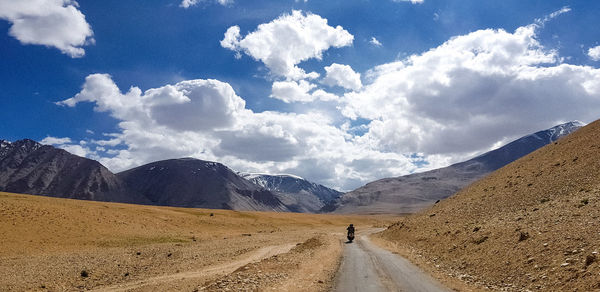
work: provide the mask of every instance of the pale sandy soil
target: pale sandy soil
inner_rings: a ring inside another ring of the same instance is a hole
[[[389,223],[392,218],[320,215],[266,212],[248,212],[144,206],[50,198],[46,197],[0,193],[0,291],[76,291],[89,290],[112,291],[190,291],[215,288],[219,281],[238,290],[261,291],[324,291],[329,288],[341,255],[340,240],[348,222],[360,226],[381,226]]]
[[[340,239],[329,234],[319,234],[299,244],[288,252],[265,259],[259,262],[246,265],[240,268],[233,273],[198,288],[199,291],[329,291],[333,285],[332,280],[338,267],[342,249]]]

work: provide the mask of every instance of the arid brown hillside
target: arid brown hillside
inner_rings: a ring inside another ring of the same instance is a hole
[[[421,213],[408,217],[393,225],[380,236],[384,239],[395,242],[399,251],[423,264],[425,268],[445,275],[449,274],[478,286],[511,291],[594,291],[600,289],[600,168],[600,122],[597,121],[558,141],[532,153],[462,190],[456,195]]]

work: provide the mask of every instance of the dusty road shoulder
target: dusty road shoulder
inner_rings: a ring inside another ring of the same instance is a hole
[[[342,249],[339,239],[339,235],[327,234],[320,234],[305,241],[292,248],[289,252],[270,257],[261,261],[243,266],[232,273],[215,281],[209,282],[196,290],[202,291],[292,291],[329,291],[332,287],[333,279],[338,268]]]
[[[453,291],[474,292],[484,291],[476,287],[474,287],[444,273],[445,272],[433,263],[426,260],[417,251],[402,246],[394,242],[389,241],[383,238],[376,233],[369,236],[369,239],[374,245],[398,255],[406,259],[432,277]]]
[[[288,252],[294,247],[294,244],[285,244],[276,246],[267,246],[248,253],[233,261],[204,268],[200,270],[183,272],[168,275],[164,275],[127,283],[97,289],[91,291],[100,292],[104,292],[131,291],[148,289],[165,288],[170,287],[173,282],[188,281],[200,281],[209,279],[221,275],[225,275],[231,273],[237,269],[252,262],[259,261],[266,258]]]

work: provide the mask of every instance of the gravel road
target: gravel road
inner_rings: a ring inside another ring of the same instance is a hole
[[[342,291],[346,292],[355,291],[422,291],[426,292],[445,291],[451,291],[436,280],[426,274],[417,267],[405,259],[397,255],[376,246],[368,240],[368,235],[383,230],[381,229],[371,229],[358,234],[356,240],[352,243],[345,244],[341,266],[336,277],[336,283],[334,291]]]

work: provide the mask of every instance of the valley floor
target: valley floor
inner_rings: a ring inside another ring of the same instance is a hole
[[[133,205],[60,199],[46,197],[0,193],[0,276],[0,291],[228,291],[248,290],[277,291],[326,291],[331,289],[342,251],[342,240],[347,223],[365,228],[383,226],[391,222],[392,217],[319,215],[269,212],[246,212]]]

